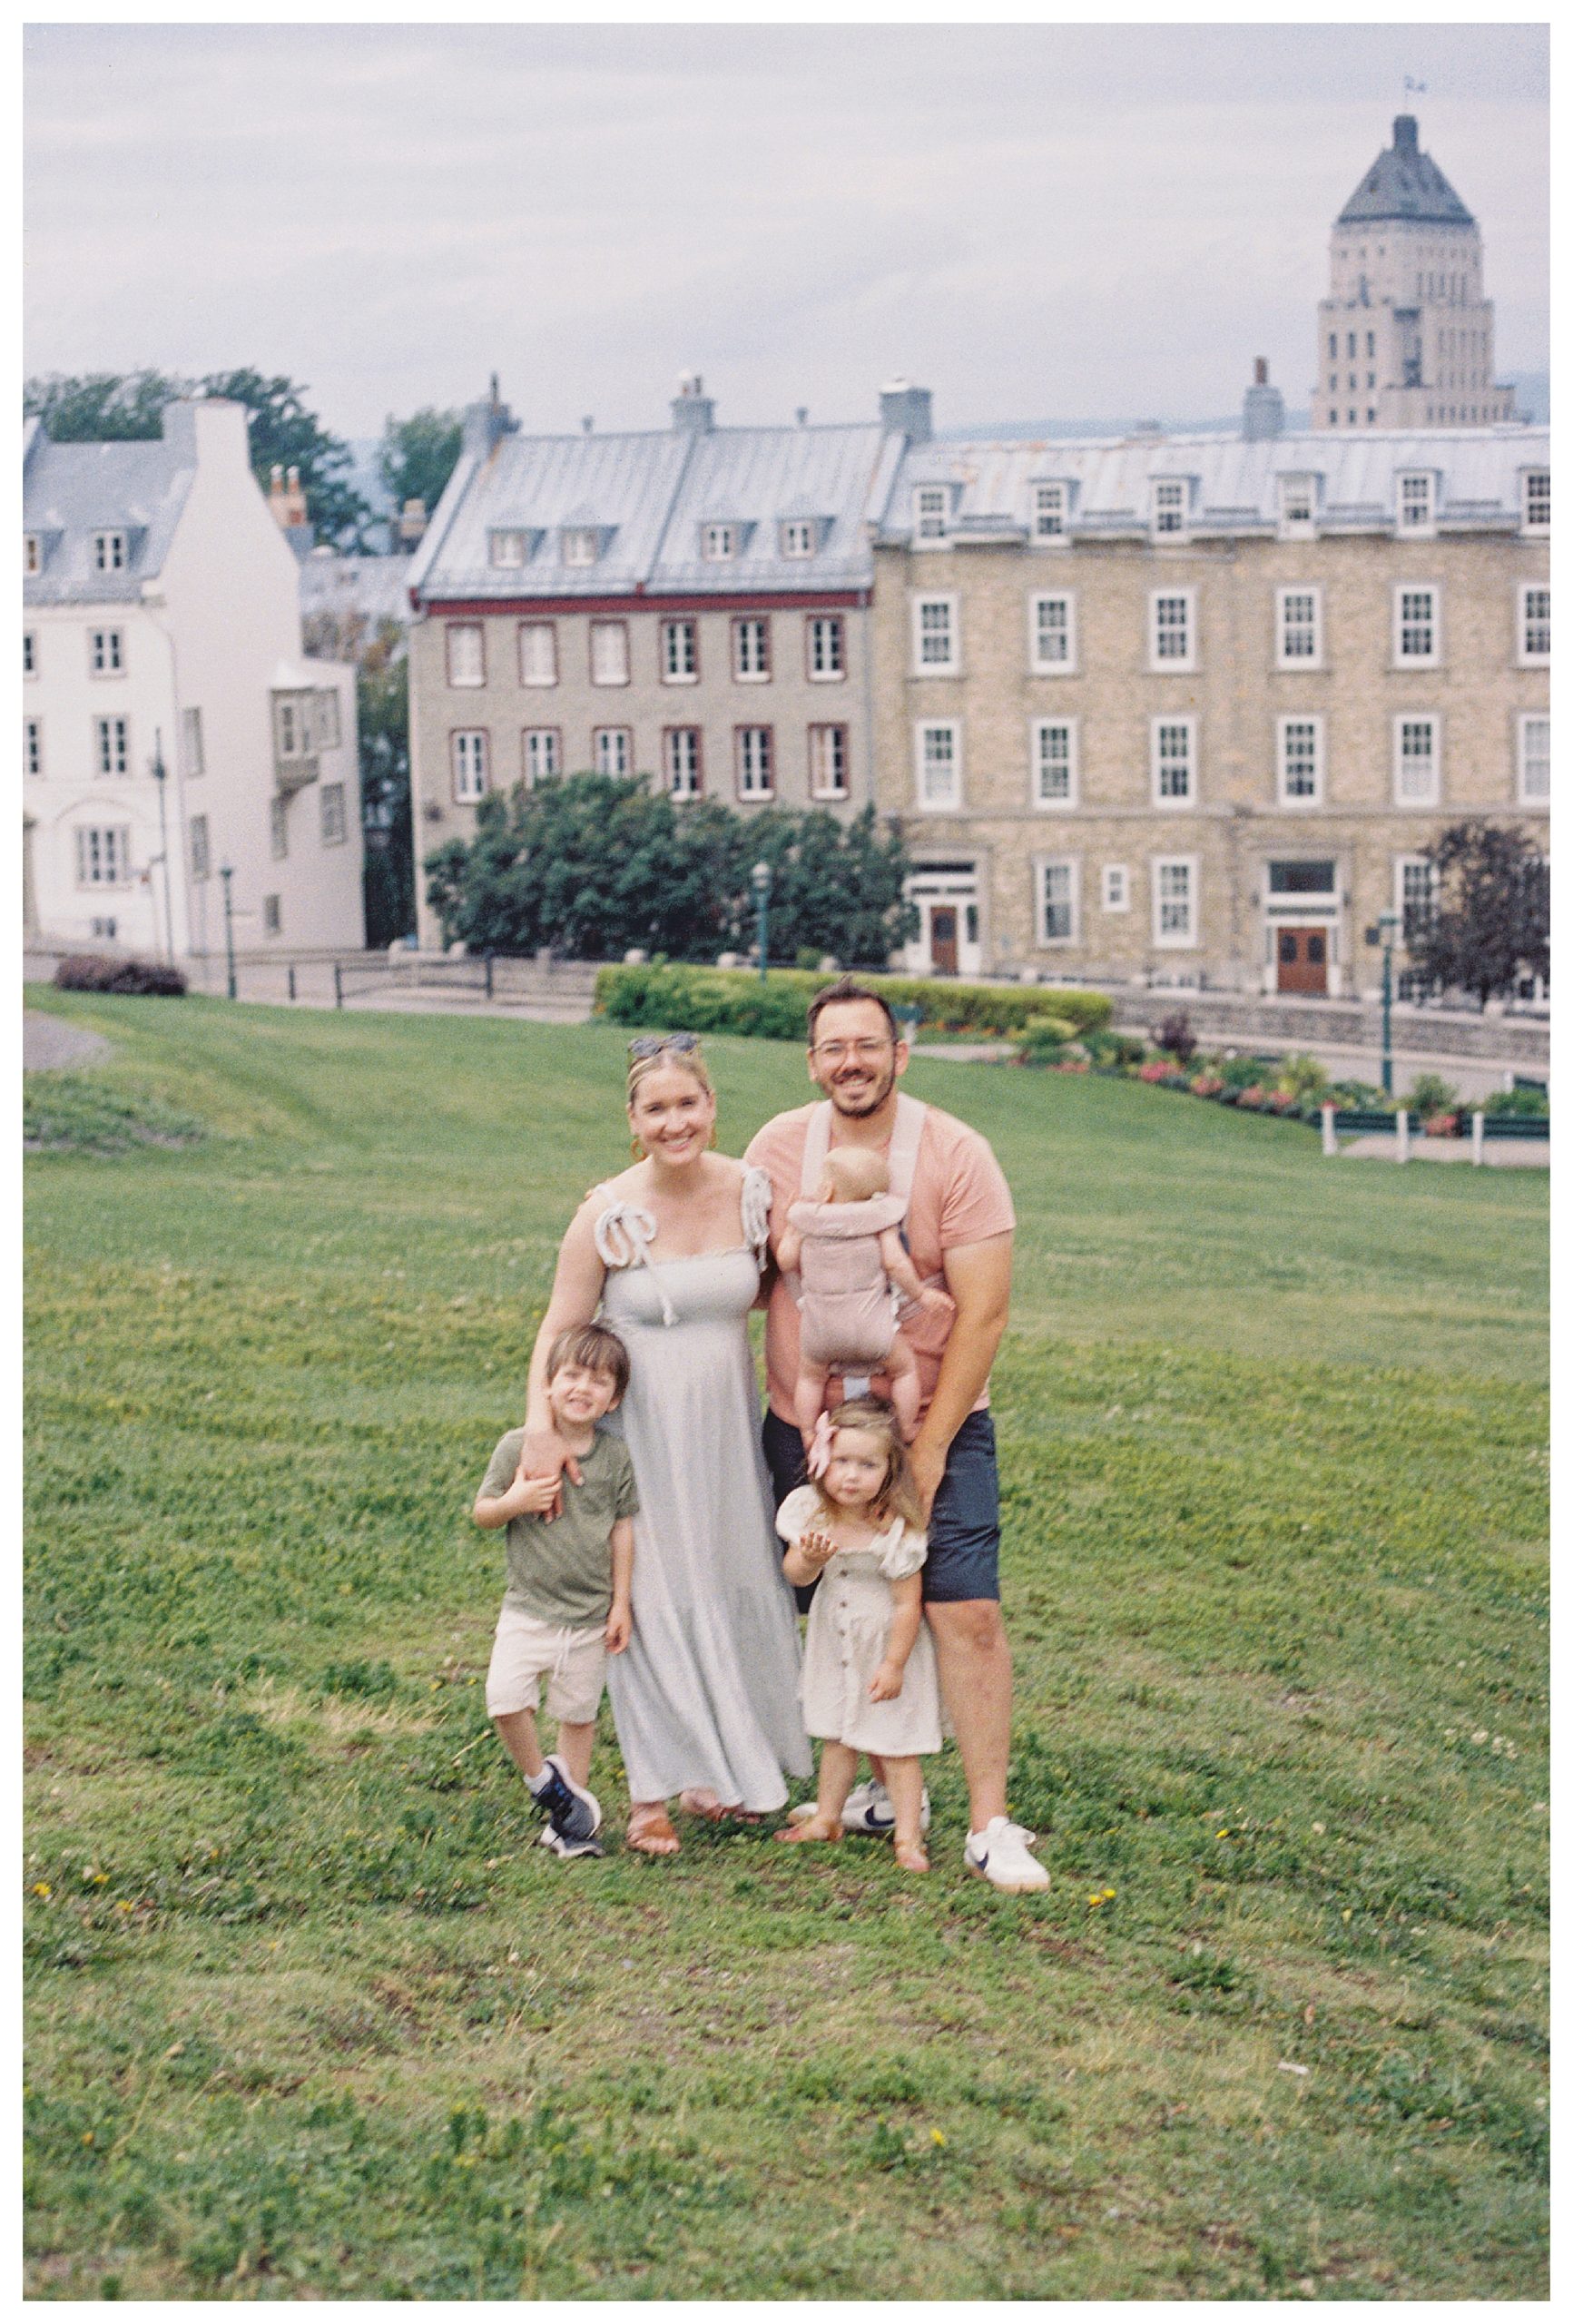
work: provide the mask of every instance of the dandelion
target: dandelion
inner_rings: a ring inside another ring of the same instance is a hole
[[[1346,1924],[1350,1922],[1352,1916],[1352,1908],[1343,1908],[1342,1915],[1342,1920]]]
[[[43,1880],[34,1884],[33,1892],[38,1897],[46,1900],[51,1896],[53,1892],[50,1885]]]
[[[122,1914],[129,1914],[134,1909],[133,1905],[130,1900],[121,1899],[116,1902],[115,1909]]]
[[[933,2127],[930,2133],[932,2142],[936,2148],[943,2148],[947,2143],[945,2134],[937,2127]]]
[[[95,2132],[90,2129],[83,2134],[81,2142],[85,2146],[90,2146],[95,2142]]]
[[[1229,1837],[1229,1827],[1224,1827],[1214,1834],[1214,1838],[1220,1840]]]

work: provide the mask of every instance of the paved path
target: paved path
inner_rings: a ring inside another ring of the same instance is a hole
[[[65,1022],[40,1011],[24,1009],[24,1068],[25,1071],[62,1069],[110,1055],[113,1045],[103,1035]]]
[[[1483,1167],[1547,1168],[1550,1167],[1550,1138],[1495,1140],[1488,1137],[1483,1147]],[[1470,1164],[1472,1153],[1470,1138],[1431,1138],[1416,1133],[1410,1140],[1410,1160]],[[1371,1133],[1352,1138],[1339,1147],[1342,1157],[1396,1160],[1398,1147],[1397,1134]]]

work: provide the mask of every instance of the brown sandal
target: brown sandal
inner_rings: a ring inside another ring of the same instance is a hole
[[[626,1845],[632,1850],[654,1857],[672,1856],[678,1852],[681,1843],[664,1805],[634,1809],[631,1815],[626,1834]]]
[[[682,1790],[679,1795],[679,1806],[685,1812],[705,1822],[713,1823],[721,1821],[729,1812],[708,1788],[696,1787]]]

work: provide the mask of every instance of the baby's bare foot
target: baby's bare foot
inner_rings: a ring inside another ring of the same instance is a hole
[[[929,1859],[926,1851],[919,1843],[897,1842],[893,1851],[896,1863],[902,1870],[913,1873],[927,1873],[930,1867]]]
[[[807,1841],[836,1843],[843,1837],[839,1817],[833,1820],[816,1813],[806,1819],[778,1830],[773,1837],[779,1842],[792,1844]]]

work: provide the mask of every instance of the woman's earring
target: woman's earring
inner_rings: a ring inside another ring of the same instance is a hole
[[[645,1150],[637,1134],[630,1137],[630,1151],[634,1161],[645,1158]]]

